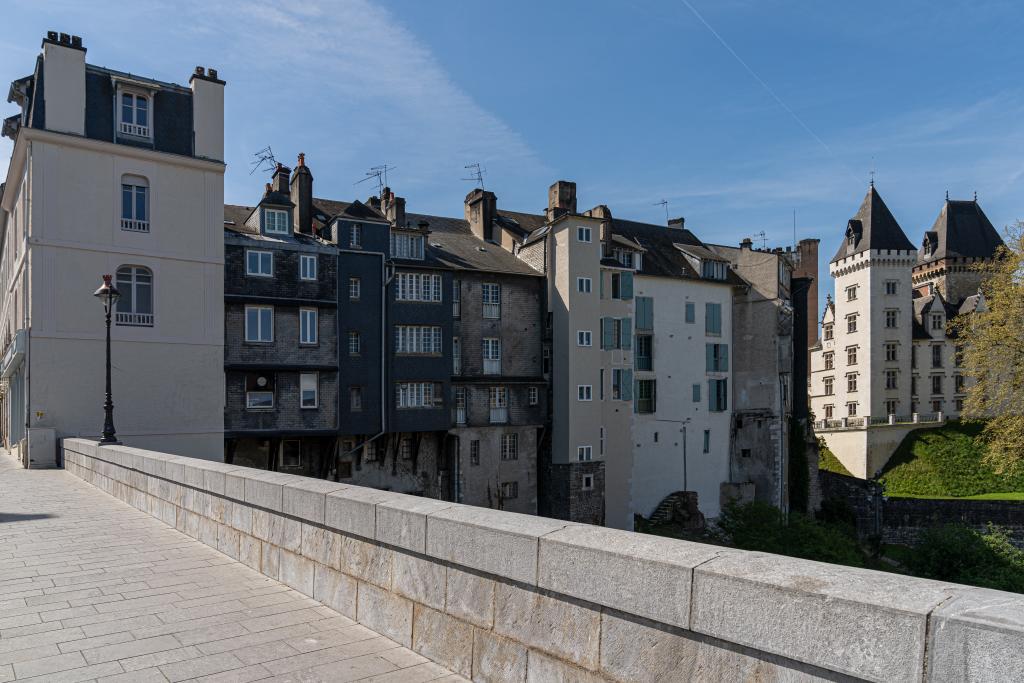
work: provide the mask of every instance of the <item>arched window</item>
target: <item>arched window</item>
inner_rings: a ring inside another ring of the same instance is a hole
[[[149,221],[149,190],[148,181],[145,177],[127,174],[122,176],[121,229],[133,232],[149,232],[150,228]]]
[[[122,134],[146,138],[150,137],[150,115],[149,98],[144,95],[128,92],[121,92],[120,125],[119,129]]]
[[[120,293],[120,298],[116,305],[115,321],[117,325],[128,326],[153,326],[154,322],[153,289],[153,274],[149,269],[141,266],[121,266],[116,272],[116,286]]]

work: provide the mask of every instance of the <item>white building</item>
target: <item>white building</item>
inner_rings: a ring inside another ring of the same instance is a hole
[[[214,70],[196,69],[189,88],[86,64],[81,38],[51,32],[44,41],[32,74],[11,83],[10,100],[19,104],[22,112],[5,120],[2,132],[15,141],[0,211],[0,281],[3,285],[2,315],[3,440],[29,467],[54,463],[56,437],[99,435],[103,424],[104,370],[104,324],[102,307],[92,295],[104,274],[111,274],[123,296],[115,308],[112,336],[114,415],[118,436],[125,444],[197,457],[223,458],[223,83]]]

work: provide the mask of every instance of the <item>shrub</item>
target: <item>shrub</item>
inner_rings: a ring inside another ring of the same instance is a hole
[[[949,525],[930,529],[923,533],[919,543],[907,557],[905,563],[909,571],[915,575],[938,580],[949,581],[1015,592],[1024,592],[1024,551],[1014,547],[1010,542],[1007,533],[1000,528],[990,525],[987,531],[979,532],[963,525]]]

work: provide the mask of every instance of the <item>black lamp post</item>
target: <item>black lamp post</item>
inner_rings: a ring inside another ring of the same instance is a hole
[[[120,443],[117,439],[113,419],[113,407],[111,385],[111,318],[114,305],[120,297],[120,293],[112,283],[112,275],[102,275],[103,283],[93,294],[103,303],[105,311],[106,335],[106,396],[104,406],[105,416],[102,437],[98,443],[102,444],[116,444]]]

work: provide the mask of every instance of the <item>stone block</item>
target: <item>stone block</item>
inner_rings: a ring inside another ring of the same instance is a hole
[[[247,534],[240,533],[239,546],[239,561],[257,571],[261,571],[261,541]]]
[[[427,515],[451,507],[453,503],[414,496],[403,495],[377,504],[376,540],[385,543],[422,554],[426,552],[426,535]]]
[[[248,472],[253,471],[249,468],[240,467],[236,469],[225,473],[225,487],[224,494],[233,500],[245,502],[245,483]]]
[[[252,534],[263,540],[290,551],[297,552],[301,546],[301,523],[293,519],[259,509],[252,509]]]
[[[316,562],[336,569],[340,567],[341,535],[324,528],[307,524],[301,524],[301,530],[302,538],[300,550],[302,555],[311,559]]]
[[[972,681],[1024,681],[1024,596],[1000,591],[955,587],[953,598],[934,611],[931,618],[928,673],[928,680],[937,682]]]
[[[239,560],[239,548],[241,535],[238,531],[227,525],[218,524],[218,536],[217,549],[233,559]]]
[[[411,647],[413,602],[371,584],[359,582],[357,594],[357,620],[372,630],[393,640],[406,647]]]
[[[414,605],[412,649],[458,674],[468,677],[472,675],[473,649],[473,626],[451,616],[422,605]]]
[[[357,581],[352,577],[320,564],[316,564],[315,569],[314,591],[313,595],[314,599],[347,617],[356,619],[357,593]]]
[[[587,525],[573,525],[543,537],[539,540],[538,585],[543,588],[683,628],[689,628],[692,568],[713,558],[723,551],[713,546]]]
[[[588,607],[509,584],[497,583],[495,587],[495,615],[494,632],[513,639],[533,649],[538,649],[592,670],[599,665],[600,612]]]
[[[241,532],[247,534],[252,533],[252,516],[253,512],[252,508],[242,503],[231,501],[231,526]]]
[[[526,679],[528,654],[527,648],[516,642],[482,629],[474,629],[473,662],[473,680],[488,683],[492,682],[509,683],[524,683]]]
[[[533,516],[462,505],[455,505],[428,515],[426,555],[532,585],[537,583],[537,562],[538,540],[543,535],[562,529],[570,523]]]
[[[294,476],[273,472],[266,472],[258,470],[250,470],[245,473],[244,494],[246,503],[277,512],[281,512],[283,508],[283,484],[293,481]]]
[[[343,489],[347,486],[336,482],[306,478],[300,478],[300,481],[286,484],[283,489],[283,512],[301,519],[319,524],[324,524],[325,495]]]
[[[530,650],[528,654],[527,683],[609,683],[608,679],[598,674],[583,669],[535,650]],[[641,679],[645,680],[657,680],[655,679]]]
[[[492,579],[459,569],[450,565],[447,569],[447,582],[445,611],[452,615],[484,629],[492,628],[494,621],[494,597],[495,583]]]
[[[694,569],[691,630],[842,673],[874,681],[920,681],[923,673],[926,627],[929,613],[949,596],[948,590],[937,582],[761,553],[726,553]]]
[[[371,540],[375,538],[376,518],[376,504],[399,495],[391,493],[362,487],[350,486],[326,495],[325,502],[325,525],[335,530],[360,536]]]
[[[314,573],[315,565],[313,561],[301,555],[285,550],[280,550],[279,580],[290,587],[308,596],[312,597],[314,593]]]
[[[390,590],[391,584],[394,551],[374,543],[347,536],[341,535],[341,550],[339,554],[339,569],[345,573],[362,580]]]
[[[261,544],[261,560],[260,571],[265,575],[275,580],[279,580],[279,572],[280,550],[278,547],[263,541]]]
[[[395,550],[393,554],[393,572],[392,589],[398,594],[438,610],[445,609],[446,566],[434,560],[421,558]]]

